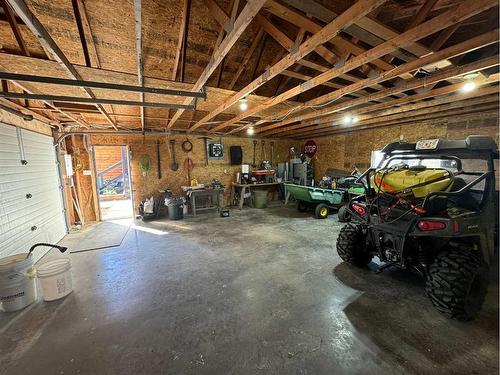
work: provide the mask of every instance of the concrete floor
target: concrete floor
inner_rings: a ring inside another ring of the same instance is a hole
[[[293,208],[276,207],[264,210],[251,209],[231,211],[231,218],[220,218],[212,213],[181,221],[153,223],[143,228],[139,222],[128,233],[121,246],[103,250],[72,254],[75,291],[64,300],[50,303],[38,302],[20,313],[0,314],[0,374],[360,374],[493,374],[498,372],[498,276],[491,284],[486,303],[480,316],[475,322],[463,323],[449,320],[435,311],[426,297],[420,279],[400,271],[390,270],[378,275],[369,270],[357,269],[341,262],[333,247],[340,227],[335,217],[317,221],[309,213],[299,213]]]
[[[132,218],[133,214],[132,199],[124,199],[122,200],[100,200],[99,203],[101,211],[101,220],[112,220],[128,218]]]

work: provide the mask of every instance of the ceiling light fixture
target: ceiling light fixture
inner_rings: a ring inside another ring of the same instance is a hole
[[[476,83],[473,81],[466,81],[461,88],[461,91],[464,93],[468,93],[472,91],[476,88]]]
[[[248,108],[248,102],[246,97],[244,97],[239,99],[239,107],[241,111],[246,111]]]
[[[247,132],[247,135],[251,135],[250,136],[254,134],[255,132],[254,128],[253,127],[249,127],[246,132]]]
[[[357,123],[359,120],[357,116],[345,115],[343,119],[343,123],[346,125],[351,125]]]

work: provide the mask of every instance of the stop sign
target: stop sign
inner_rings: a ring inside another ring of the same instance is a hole
[[[309,158],[313,158],[315,155],[317,151],[317,146],[314,140],[309,140],[305,142],[304,148],[304,152]]]

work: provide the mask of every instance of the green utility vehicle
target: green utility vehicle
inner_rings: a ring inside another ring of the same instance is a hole
[[[285,183],[286,189],[297,202],[297,209],[303,213],[309,209],[314,209],[315,215],[316,218],[321,219],[327,218],[331,209],[341,208],[349,201],[351,197],[364,193],[364,188],[359,186],[353,186],[349,188],[338,188],[334,189]]]
[[[384,264],[379,270],[392,266],[415,271],[425,278],[427,295],[438,310],[453,318],[464,320],[474,319],[481,308],[487,291],[489,267],[497,250],[495,241],[498,225],[498,200],[495,181],[495,163],[498,158],[497,146],[493,138],[481,136],[470,136],[463,140],[431,140],[405,144],[392,142],[383,149],[383,159],[378,168],[369,168],[358,180],[366,184],[366,194],[352,198],[347,207],[352,215],[352,221],[342,228],[337,240],[337,251],[342,260],[360,266],[367,265],[376,255]]]

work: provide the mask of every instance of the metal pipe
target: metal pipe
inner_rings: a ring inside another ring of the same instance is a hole
[[[130,136],[163,136],[174,133],[175,134],[183,134],[187,133],[187,129],[177,129],[173,130],[171,129],[167,131],[147,131],[143,133],[141,130],[121,131],[83,131],[61,132],[54,132],[54,134],[60,134],[59,138],[54,142],[56,147],[66,138],[71,135],[110,135],[123,136],[121,135]],[[213,133],[215,134],[223,136],[223,133]],[[205,134],[204,132],[197,134]]]
[[[166,89],[154,87],[146,87],[102,82],[81,80],[75,80],[51,77],[0,72],[0,79],[15,81],[22,81],[72,86],[80,87],[97,88],[115,90],[157,94],[189,97],[206,99],[207,95],[204,89],[199,92],[184,91],[182,90]]]
[[[44,100],[54,102],[86,103],[97,104],[124,105],[130,106],[149,107],[159,108],[192,110],[196,109],[195,105],[171,104],[166,103],[150,102],[132,101],[109,99],[87,98],[82,97],[64,96],[41,94],[14,93],[12,92],[0,92],[0,97],[17,99],[38,100]]]

